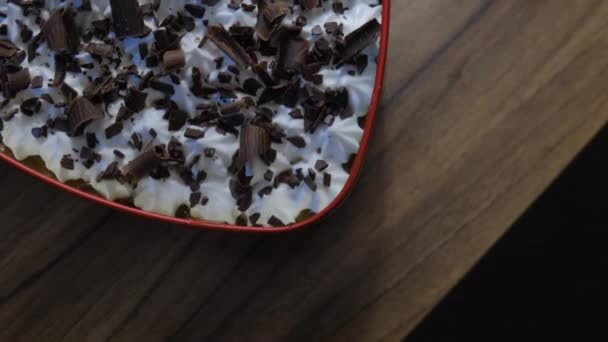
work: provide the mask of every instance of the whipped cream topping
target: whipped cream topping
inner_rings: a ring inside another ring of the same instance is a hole
[[[64,110],[43,101],[40,112],[32,116],[17,114],[3,122],[2,141],[19,160],[38,155],[59,181],[83,180],[102,196],[110,200],[131,199],[135,206],[147,211],[173,216],[180,206],[190,203],[191,190],[172,169],[170,178],[160,179],[145,176],[134,185],[114,180],[98,180],[98,176],[113,162],[117,161],[121,169],[140,154],[139,150],[129,147],[132,133],[140,133],[145,143],[152,141],[168,143],[173,136],[182,143],[186,161],[190,161],[207,148],[215,151],[212,157],[203,156],[192,167],[193,173],[202,170],[207,174],[199,189],[206,200],[189,207],[190,216],[197,219],[234,223],[240,212],[231,193],[229,183],[232,176],[229,170],[233,156],[239,148],[239,138],[233,134],[221,133],[212,127],[204,128],[205,138],[195,140],[186,138],[184,134],[188,124],[178,131],[170,133],[164,111],[153,107],[154,101],[165,97],[162,93],[148,88],[147,107],[125,123],[119,134],[107,140],[104,130],[113,123],[123,100],[110,104],[103,119],[91,121],[84,132],[95,133],[98,143],[95,149],[102,159],[88,168],[78,161],[78,150],[87,145],[85,135],[72,137],[62,132],[49,132],[48,137],[35,137],[31,132],[51,119],[64,117]],[[247,173],[252,176],[253,204],[244,212],[248,216],[259,214],[258,224],[266,225],[272,217],[286,224],[294,222],[302,211],[320,212],[340,193],[349,177],[343,166],[358,149],[363,132],[358,123],[359,118],[366,115],[369,108],[376,75],[376,59],[379,49],[379,41],[362,51],[369,57],[369,64],[362,73],[354,72],[355,66],[347,64],[339,67],[327,66],[322,68],[323,81],[319,89],[348,89],[349,109],[354,115],[344,118],[336,117],[332,125],[321,125],[311,134],[304,131],[303,119],[295,119],[288,114],[294,109],[272,103],[263,105],[274,112],[273,123],[282,128],[288,137],[296,135],[305,139],[307,145],[300,149],[284,139],[281,143],[272,143],[272,148],[277,151],[276,160],[269,166],[259,160],[247,164]],[[194,119],[198,106],[210,101],[193,96],[190,90],[193,66],[208,73],[209,82],[216,82],[219,75],[235,63],[216,46],[208,41],[199,48],[208,24],[220,24],[227,28],[235,24],[256,26],[257,11],[234,10],[228,6],[230,0],[221,0],[212,6],[207,6],[204,18],[195,20],[196,27],[181,38],[181,47],[185,53],[186,65],[177,74],[179,82],[171,99]],[[345,11],[341,15],[332,10],[331,1],[322,1],[322,7],[303,12],[298,5],[285,19],[283,23],[293,23],[299,15],[306,15],[307,23],[302,30],[303,38],[314,40],[313,27],[330,22],[342,24],[345,36],[375,17],[381,23],[381,7],[376,0],[343,0]],[[41,76],[43,80],[42,88],[22,90],[1,109],[0,113],[12,112],[25,100],[46,93],[57,99],[63,98],[61,92],[48,85],[55,75],[54,54],[44,41],[37,50],[38,56],[29,63],[26,58],[21,65],[28,68],[32,77]],[[313,170],[320,159],[329,165],[315,177],[316,192],[303,182],[294,189],[282,183],[268,195],[260,196],[259,191],[274,184],[263,177],[269,169],[275,176],[286,170]],[[20,6],[0,0],[0,12],[7,14],[0,18],[0,24],[8,27],[8,39],[24,51],[27,47],[20,37],[20,22],[28,26],[36,36],[41,31],[33,16],[25,16]],[[153,34],[140,38],[127,38],[117,43],[122,51],[123,65],[135,64],[140,74],[160,68],[148,68],[138,52],[140,42],[153,43]],[[75,56],[81,64],[93,63],[96,67],[80,73],[67,72],[65,82],[80,94],[97,76],[99,62],[86,52],[81,52]],[[186,3],[200,4],[200,1],[174,1],[162,0],[155,19],[146,16],[145,24],[154,31],[164,18],[183,10]],[[78,13],[77,22],[83,25],[91,21],[111,17],[110,0],[91,0],[92,11]],[[57,0],[47,0],[41,18],[48,19],[51,10],[69,3]],[[61,162],[64,155],[72,155],[75,161],[73,171],[62,167]],[[251,71],[241,69],[240,82],[255,76]],[[216,69],[215,59],[224,57],[223,67]],[[324,172],[331,175],[331,185],[324,184]],[[129,77],[129,86],[137,86],[139,79]],[[159,79],[166,83],[173,83],[169,75]],[[255,108],[249,108],[245,114],[253,117]],[[121,151],[125,158],[116,158],[115,150]],[[79,7],[81,1],[73,1],[72,6]],[[151,1],[140,0],[140,5]]]

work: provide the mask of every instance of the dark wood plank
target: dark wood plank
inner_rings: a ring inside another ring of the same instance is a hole
[[[111,340],[115,341],[206,340],[399,340],[416,324],[500,236],[608,119],[608,95],[604,92],[608,67],[608,30],[603,23],[608,11],[608,4],[602,1],[463,1],[394,1],[390,53],[381,111],[367,161],[358,185],[343,207],[317,227],[292,234],[266,237],[186,230],[113,213],[48,188],[1,166],[3,192],[0,196],[0,299],[0,340]],[[30,202],[41,208],[53,202],[35,216],[27,207]]]
[[[89,237],[94,230],[99,228],[101,222],[107,218],[109,211],[51,188],[23,174],[17,172],[2,164],[0,168],[0,186],[3,190],[0,199],[0,262],[0,303],[32,282]]]
[[[441,0],[400,0],[391,2],[391,26],[388,55],[389,64],[398,64],[398,72],[386,72],[383,84],[383,100],[381,106],[411,84],[420,74],[426,68],[430,65],[464,32],[481,17],[491,2],[491,0],[470,0],[459,2],[447,3]]]
[[[156,283],[181,257],[195,232],[172,229],[165,225],[149,225],[146,229],[133,227],[132,217],[117,215],[106,221],[94,234],[30,286],[4,301],[0,314],[0,340],[36,340],[43,337],[47,340],[58,340],[64,337],[70,337],[71,332],[88,323],[89,312],[102,312],[103,320],[96,322],[95,329],[85,332],[93,335],[111,332],[126,318]],[[88,335],[82,335],[77,338],[81,340]],[[114,302],[120,294],[120,302]]]

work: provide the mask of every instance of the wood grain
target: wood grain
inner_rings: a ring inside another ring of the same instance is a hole
[[[324,222],[308,230],[280,236],[256,236],[186,230],[111,212],[51,189],[4,166],[0,167],[0,234],[0,341],[63,340],[71,341],[330,340],[399,340],[406,335],[504,232],[608,120],[608,28],[605,23],[608,3],[600,0],[474,1],[411,0],[394,2],[387,72],[381,107],[368,158],[356,188],[343,206]]]

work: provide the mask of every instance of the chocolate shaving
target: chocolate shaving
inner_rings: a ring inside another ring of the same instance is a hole
[[[148,95],[146,92],[140,91],[134,88],[129,88],[126,95],[125,100],[125,106],[131,111],[136,113],[144,109],[146,105],[146,100]]]
[[[346,162],[342,164],[343,169],[348,173],[352,172],[351,171],[357,156],[356,154],[351,154]]]
[[[372,19],[345,37],[345,47],[340,51],[341,57],[337,64],[340,64],[355,56],[369,45],[375,42],[379,36],[381,31],[381,25],[376,19]]]
[[[199,191],[191,193],[191,194],[189,198],[190,206],[193,207],[200,204],[202,197],[202,196],[201,192],[197,192]]]
[[[257,46],[254,36],[255,34],[255,29],[250,26],[234,25],[229,28],[230,35],[246,50],[250,52],[256,50]]]
[[[119,121],[112,124],[105,129],[105,133],[106,139],[110,139],[116,136],[122,132],[123,128],[123,124]]]
[[[230,1],[227,6],[227,7],[231,9],[236,10],[240,9],[242,0],[230,0]]]
[[[206,36],[208,38],[236,63],[243,68],[249,67],[252,63],[251,58],[245,49],[236,41],[234,39],[224,27],[219,25],[209,25]]]
[[[272,86],[276,85],[276,83],[269,74],[267,70],[267,63],[261,62],[263,63],[253,64],[252,69],[266,86]]]
[[[67,170],[74,170],[74,165],[75,167],[74,160],[70,155],[63,155],[63,156],[60,162],[61,167]]]
[[[131,140],[129,141],[129,145],[135,148],[136,150],[141,151],[143,147],[143,140],[142,135],[136,132],[133,132],[131,136]]]
[[[304,93],[305,100],[301,104],[304,110],[304,128],[306,132],[314,132],[328,115],[328,110],[325,93],[313,86],[307,85],[305,88],[305,95]]]
[[[102,110],[96,106],[87,98],[81,96],[74,99],[67,109],[67,114],[69,125],[69,133],[72,137],[80,134],[85,126],[91,121],[95,119],[100,119],[104,117]]]
[[[123,121],[128,119],[132,117],[132,116],[136,113],[123,105],[124,106],[121,106],[116,116],[116,121]]]
[[[360,55],[354,57],[354,62],[358,73],[361,74],[364,72],[368,65],[368,56],[366,55]]]
[[[15,95],[20,91],[25,89],[30,86],[31,82],[30,74],[28,68],[23,68],[15,72],[7,73],[7,89],[9,93],[9,97],[13,97]]]
[[[324,34],[323,33],[323,28],[319,25],[317,25],[313,27],[311,31],[312,35],[316,36]]]
[[[32,116],[40,111],[41,105],[41,104],[40,100],[36,97],[32,97],[23,101],[20,106],[20,109],[22,113],[28,116]]]
[[[336,22],[328,22],[324,24],[324,26],[326,33],[330,35],[335,34],[339,32],[340,28],[339,24]]]
[[[181,84],[181,80],[180,79],[177,75],[173,74],[169,74],[169,77],[174,85],[179,85]]]
[[[305,10],[310,10],[318,6],[319,4],[319,0],[300,0],[301,7]]]
[[[273,180],[274,175],[273,171],[269,170],[267,170],[264,174],[264,179],[269,182]]]
[[[82,162],[87,161],[91,163],[85,163],[85,166],[90,167],[94,162],[98,162],[101,161],[101,155],[97,153],[91,149],[85,146],[81,148],[80,153],[80,158],[84,161]]]
[[[290,79],[292,75],[300,71],[303,66],[307,64],[309,42],[305,39],[298,37],[291,39],[285,39],[281,44],[279,50],[279,55],[277,67],[281,75],[287,79]]]
[[[271,216],[268,221],[268,224],[273,227],[281,227],[286,225],[278,218],[274,216]]]
[[[221,69],[223,65],[224,59],[225,58],[221,56],[214,59],[216,69]]]
[[[101,39],[105,38],[109,33],[110,31],[111,23],[110,19],[102,19],[100,20],[96,20],[91,22],[91,26],[93,30],[94,35]]]
[[[39,35],[34,36],[32,40],[28,43],[27,50],[27,54],[28,60],[29,62],[33,61],[36,56],[36,51],[40,45],[44,38],[42,33],[37,34]]]
[[[312,178],[310,179],[315,180],[316,178],[316,173],[312,168],[308,168],[308,175]]]
[[[181,110],[177,109],[169,109],[166,115],[168,122],[169,120],[169,125],[168,130],[171,131],[177,131],[181,129],[186,123],[188,117],[187,113]]]
[[[307,18],[305,16],[299,15],[294,21],[294,23],[296,26],[303,27],[307,25]]]
[[[243,212],[247,210],[251,205],[253,201],[252,190],[251,186],[244,184],[239,181],[232,179],[229,183],[231,194],[236,201],[237,206],[239,210]]]
[[[192,86],[190,89],[193,94],[198,97],[204,97],[208,95],[208,94],[203,84],[202,78],[202,74],[199,68],[197,67],[193,67],[192,70]]]
[[[272,186],[267,186],[258,191],[258,195],[259,197],[263,197],[271,194],[274,189]]]
[[[234,113],[236,114],[220,115],[217,125],[218,130],[225,132],[231,133],[238,136],[238,131],[235,127],[239,126],[243,124],[245,120],[244,114],[240,113]]]
[[[69,103],[73,100],[78,96],[78,93],[72,87],[65,83],[63,83],[60,89],[66,100]]]
[[[216,149],[214,148],[209,147],[204,149],[204,153],[205,157],[210,158],[214,158],[216,151]]]
[[[121,38],[137,36],[142,36],[148,33],[149,29],[145,26],[143,13],[139,6],[138,0],[110,0],[112,12],[112,16],[114,29],[118,38]]]
[[[303,117],[303,115],[301,111],[302,110],[296,109],[290,112],[289,111],[289,116],[294,119],[302,119]]]
[[[138,45],[138,46],[140,57],[141,60],[145,60],[148,55],[149,51],[148,46],[145,42],[143,42]]]
[[[329,187],[331,186],[331,178],[332,178],[331,174],[327,173],[324,173],[323,178],[323,182],[324,186]]]
[[[261,216],[261,214],[259,213],[255,213],[251,215],[250,214],[249,219],[252,224],[252,225],[257,226],[257,223]]]
[[[197,175],[196,178],[197,183],[199,184],[203,182],[207,178],[207,174],[204,170],[200,170]]]
[[[116,180],[120,182],[120,183],[124,182],[124,176],[119,168],[118,163],[119,162],[114,161],[107,166],[105,170],[98,175],[96,179],[97,182],[100,182],[104,180]]]
[[[167,98],[160,98],[162,99],[155,100],[152,104],[154,108],[159,110],[164,109],[166,110],[171,109],[176,109],[177,105],[174,101]]]
[[[98,102],[102,99],[103,95],[108,93],[114,90],[114,86],[112,82],[113,78],[112,76],[103,76],[94,80],[94,82],[89,84],[83,91],[83,95],[93,102]]]
[[[177,218],[180,218],[185,219],[190,217],[190,207],[186,204],[182,204],[177,208],[175,214],[173,215]]]
[[[256,96],[259,89],[263,88],[264,87],[262,83],[260,83],[257,79],[253,78],[249,78],[244,81],[242,91],[247,94],[252,96]]]
[[[271,39],[267,42],[271,47],[276,49],[278,54],[278,49],[285,40],[298,38],[301,34],[303,28],[296,26],[281,26],[275,31],[271,37]]]
[[[183,29],[184,29],[189,32],[193,31],[195,29],[196,25],[196,24],[193,18],[189,16],[184,15],[183,13],[179,12],[178,15],[178,21]]]
[[[121,159],[125,158],[125,154],[124,153],[120,151],[115,149],[114,151],[113,149],[113,153],[117,158]]]
[[[14,65],[20,65],[26,59],[27,55],[25,51],[20,50],[13,56],[8,60],[9,62],[10,63]]]
[[[188,185],[191,190],[194,191],[198,190],[200,188],[196,182],[196,181],[192,172],[191,169],[185,166],[178,166],[177,171],[179,176],[186,185]]]
[[[145,61],[146,67],[150,68],[154,68],[158,66],[159,64],[158,57],[154,55],[150,55],[152,56],[148,56]]]
[[[246,109],[254,105],[254,100],[248,97],[246,97],[242,98],[242,99],[234,101],[231,103],[220,106],[220,110],[221,114],[225,115],[229,115],[238,113],[245,109]]]
[[[267,130],[258,126],[250,124],[246,124],[241,128],[239,143],[239,150],[237,160],[237,167],[242,168],[246,163],[263,154],[270,148],[271,143],[269,134]]]
[[[217,77],[218,81],[221,83],[230,83],[231,79],[232,79],[232,75],[228,73],[224,72],[220,72]]]
[[[326,161],[322,160],[317,160],[315,163],[314,167],[317,171],[321,172],[327,169],[328,165],[328,164]]]
[[[175,90],[173,86],[173,85],[159,81],[158,79],[151,79],[149,82],[149,87],[153,89],[161,92],[168,96],[171,96],[175,94]]]
[[[159,145],[145,149],[139,156],[138,156],[125,166],[124,173],[130,183],[136,182],[154,169],[160,166],[162,162],[168,160],[168,156],[165,149]]]
[[[7,121],[8,121],[12,120],[19,111],[19,109],[17,108],[12,108],[11,110],[5,111],[0,112],[0,122],[2,122],[2,120]],[[6,104],[11,101],[9,99],[5,99],[0,105],[2,107],[6,106]]]
[[[87,147],[93,149],[97,146],[98,142],[97,138],[95,133],[89,132],[88,131],[85,135],[86,140],[87,144]]]
[[[306,142],[305,139],[299,136],[294,136],[292,137],[288,137],[285,139],[298,148],[303,148],[306,146]]]
[[[241,213],[236,219],[235,221],[235,225],[243,227],[247,227],[248,225],[248,218],[246,214],[245,213]]]
[[[192,4],[185,4],[184,8],[189,14],[196,18],[203,18],[205,13],[205,9],[203,6]]]
[[[300,179],[292,172],[294,171],[290,169],[285,171],[284,171],[279,174],[274,178],[274,182],[273,183],[274,187],[278,187],[281,184],[285,184],[292,188],[294,188],[300,185]]]
[[[258,16],[255,29],[258,37],[265,41],[269,41],[271,37],[281,24],[284,18],[289,12],[289,6],[287,2],[280,0],[271,4],[268,0],[260,0],[258,4]]]
[[[150,81],[152,80],[154,76],[154,72],[150,70],[151,71],[146,72],[141,78],[140,82],[138,86],[138,90],[141,90],[139,91],[146,89],[149,85]]]
[[[55,52],[60,52],[67,51],[72,53],[76,53],[79,47],[80,41],[79,31],[74,20],[75,14],[70,7],[54,10],[42,28],[43,33],[47,42],[48,47]]]
[[[89,53],[96,56],[111,58],[113,55],[114,51],[114,47],[112,45],[106,44],[94,43],[90,43],[85,46],[84,50]]]
[[[258,105],[264,104],[268,102],[273,102],[287,106],[293,108],[297,103],[299,99],[300,94],[299,81],[295,79],[293,82],[265,88],[258,100]]]
[[[38,89],[42,87],[43,85],[43,80],[42,76],[35,76],[31,81],[31,88],[34,89]]]
[[[0,57],[5,58],[9,58],[15,55],[19,50],[19,48],[10,41],[2,38],[1,40],[0,38]]]
[[[53,87],[59,87],[64,84],[64,80],[67,74],[68,64],[69,66],[71,57],[63,53],[59,53],[54,56],[55,64],[55,71],[53,81],[51,85]]]
[[[176,33],[172,30],[163,28],[158,30],[154,31],[155,45],[157,51],[161,56],[163,52],[169,50],[174,50],[180,48],[180,41],[182,37]]]
[[[303,180],[306,185],[314,192],[317,190],[317,185],[314,180],[311,176],[305,176]]]
[[[91,0],[82,0],[80,10],[83,11],[91,11],[92,9]]]
[[[332,3],[332,8],[335,13],[340,14],[344,14],[345,9],[343,3],[339,1],[336,1]]]
[[[40,95],[40,98],[46,102],[52,105],[56,104],[55,103],[55,102],[51,95],[47,93],[44,93]]]
[[[197,140],[203,138],[205,134],[204,131],[199,130],[191,128],[187,128],[184,134],[185,137],[190,139]]]
[[[184,66],[186,61],[185,58],[185,52],[181,49],[174,50],[170,50],[165,52],[163,56],[163,72],[167,73],[178,70]]]
[[[35,33],[20,20],[18,18],[15,22],[19,28],[20,29],[19,34],[21,36],[21,40],[25,43],[29,42],[29,40],[33,38],[32,37]]]

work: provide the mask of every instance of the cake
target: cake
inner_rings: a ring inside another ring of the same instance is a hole
[[[39,0],[0,1],[0,132],[2,144],[19,160],[40,158],[44,169],[63,182],[84,182],[97,194],[109,200],[126,202],[143,210],[171,216],[255,226],[284,226],[324,210],[344,188],[361,140],[375,82],[383,2],[376,0],[195,0],[187,1],[87,0],[75,1]]]

